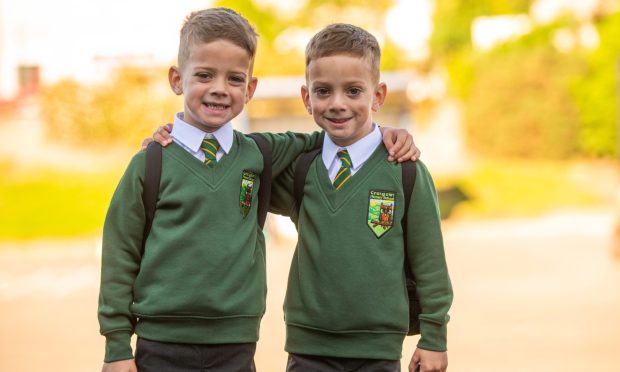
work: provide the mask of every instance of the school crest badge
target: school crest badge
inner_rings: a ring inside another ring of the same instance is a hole
[[[369,227],[373,232],[377,238],[379,238],[392,228],[394,219],[395,193],[393,192],[371,190],[369,195],[368,219],[367,223]]]
[[[242,174],[241,186],[240,191],[240,205],[241,211],[244,217],[247,215],[251,207],[252,202],[253,190],[255,185],[255,181],[257,177],[256,173],[244,170]]]

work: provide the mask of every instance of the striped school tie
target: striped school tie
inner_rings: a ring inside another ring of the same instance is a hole
[[[341,187],[350,179],[351,175],[351,167],[352,163],[349,155],[347,149],[339,151],[337,154],[340,159],[342,163],[338,173],[334,179],[333,184],[337,191]]]
[[[202,143],[201,148],[205,155],[205,159],[204,163],[208,166],[212,166],[217,163],[216,154],[219,148],[219,142],[214,138],[205,138]]]

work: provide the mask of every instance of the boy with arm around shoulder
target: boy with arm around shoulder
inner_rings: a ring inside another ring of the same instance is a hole
[[[408,237],[406,247],[400,222],[404,214],[404,200],[400,165],[386,161],[386,153],[371,114],[383,105],[387,89],[379,80],[380,49],[376,39],[366,31],[352,25],[334,24],[323,29],[312,38],[306,49],[306,84],[301,90],[302,99],[315,121],[326,133],[321,154],[314,159],[308,170],[300,211],[295,210],[293,190],[295,164],[291,166],[276,180],[272,195],[272,211],[291,216],[298,226],[299,237],[290,272],[284,307],[287,332],[286,349],[289,353],[288,372],[356,370],[361,371],[399,371],[402,344],[408,328],[408,304],[404,272],[405,248],[416,281],[421,310],[421,338],[409,364],[410,371],[445,371],[447,367],[446,348],[448,313],[452,300],[452,290],[446,264],[435,188],[429,172],[419,160],[416,164],[417,177],[411,197],[406,230]]]
[[[150,233],[143,243],[145,213],[142,201],[145,161],[145,152],[140,152],[133,157],[112,198],[104,226],[101,283],[98,312],[101,334],[107,338],[103,371],[124,371],[203,370],[207,364],[214,371],[232,370],[254,371],[254,355],[260,322],[265,310],[265,243],[263,233],[257,222],[256,206],[260,174],[263,168],[262,156],[253,140],[232,128],[230,120],[237,116],[252,97],[258,81],[252,75],[252,66],[256,50],[256,34],[245,18],[230,9],[213,8],[192,13],[187,18],[181,31],[178,65],[170,68],[169,79],[173,93],[184,96],[184,111],[175,116],[176,142],[163,150],[160,189],[155,216]],[[286,134],[265,136],[272,150],[275,176],[300,153],[316,146],[318,135]],[[139,335],[134,362],[129,339],[134,332]],[[252,194],[240,206],[240,193],[247,190]]]
[[[173,93],[184,96],[184,111],[175,116],[175,142],[163,150],[160,189],[154,220],[148,238],[144,239],[145,214],[142,199],[146,153],[140,152],[133,157],[112,198],[104,226],[101,282],[98,313],[101,333],[107,338],[103,371],[157,371],[172,370],[253,371],[255,350],[261,318],[265,310],[265,239],[257,221],[256,206],[260,185],[259,176],[263,169],[262,157],[256,144],[245,135],[232,129],[230,121],[241,112],[254,93],[258,80],[251,75],[256,48],[256,33],[247,20],[231,9],[213,8],[191,13],[181,29],[178,64],[169,69],[169,80]],[[317,146],[320,134],[263,134],[271,148],[273,177],[277,175],[301,153]],[[138,334],[135,361],[130,344],[133,332]],[[245,197],[241,206],[240,195],[244,191]]]

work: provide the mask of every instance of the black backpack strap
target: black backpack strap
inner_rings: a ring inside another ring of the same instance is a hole
[[[404,215],[402,221],[404,243],[404,266],[409,303],[410,321],[408,335],[420,334],[419,314],[420,312],[420,306],[416,291],[416,284],[410,267],[407,246],[408,246],[407,235],[407,220],[411,197],[416,178],[416,166],[415,162],[409,161],[401,163],[402,175],[402,183],[405,202],[404,211]]]
[[[142,196],[145,213],[145,223],[143,235],[143,248],[150,231],[154,217],[159,190],[161,174],[162,160],[162,148],[160,144],[156,142],[151,142],[148,146],[146,151],[145,166],[145,171]]]
[[[294,175],[294,193],[296,213],[299,214],[302,200],[304,195],[304,187],[306,178],[310,165],[316,156],[321,152],[322,148],[318,148],[307,152],[299,156],[298,161],[295,168]]]
[[[264,137],[259,134],[254,133],[249,135],[256,143],[263,156],[263,170],[260,176],[260,187],[258,193],[258,216],[257,218],[260,228],[263,229],[265,223],[270,201],[272,177],[272,153],[270,145]]]

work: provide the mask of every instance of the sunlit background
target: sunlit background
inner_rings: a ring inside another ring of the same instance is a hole
[[[409,129],[437,183],[448,261],[455,291],[448,339],[450,371],[619,371],[620,363],[620,1],[614,0],[321,0],[157,1],[137,0],[75,1],[0,0],[0,329],[0,371],[99,371],[104,351],[96,319],[101,230],[108,203],[125,166],[142,141],[183,107],[167,86],[167,68],[175,63],[179,30],[188,12],[210,6],[228,6],[247,17],[260,34],[255,73],[260,81],[254,98],[233,124],[240,131],[310,131],[316,129],[298,97],[304,69],[303,50],[310,37],[329,22],[348,22],[364,27],[375,35],[382,45],[382,79],[388,86],[387,103],[374,119],[382,125]],[[270,215],[267,226],[269,287],[268,304],[256,358],[258,371],[283,371],[286,362],[281,304],[295,241],[295,232],[288,220]],[[407,365],[418,338],[410,336],[404,344],[403,367]]]

